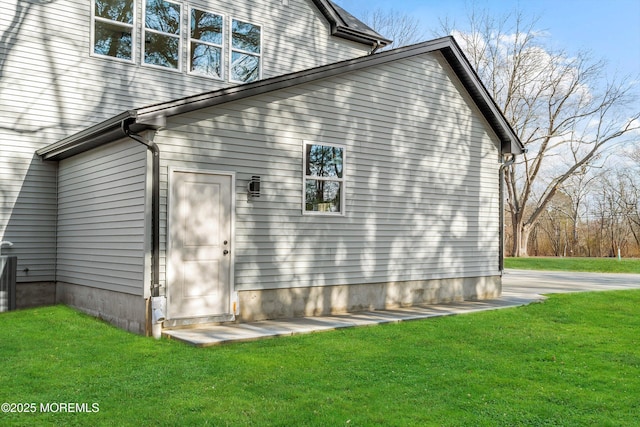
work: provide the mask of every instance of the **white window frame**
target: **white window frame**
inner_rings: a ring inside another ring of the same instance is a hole
[[[137,40],[136,36],[137,20],[137,4],[138,0],[132,0],[133,14],[132,24],[125,23],[104,18],[96,16],[95,5],[96,0],[91,0],[91,22],[90,45],[90,56],[112,60],[127,63],[135,63],[136,59],[136,50]],[[127,59],[101,54],[95,52],[95,27],[96,21],[106,23],[115,23],[131,30],[131,59]]]
[[[156,30],[146,28],[146,6],[147,0],[141,0],[143,3],[142,7],[143,9],[142,18],[141,51],[140,56],[141,65],[147,67],[181,73],[183,70],[183,57],[184,23],[184,4],[181,2],[173,0],[162,0],[167,2],[179,5],[180,9],[179,28],[177,34],[166,33]],[[145,62],[145,47],[146,33],[148,32],[165,36],[170,36],[178,39],[178,64],[176,68],[172,68],[148,63]]]
[[[187,53],[186,68],[187,74],[211,79],[213,80],[224,81],[226,73],[225,60],[225,37],[228,19],[226,15],[210,10],[205,9],[198,7],[190,6],[188,9],[188,25],[186,33],[187,35]],[[191,15],[193,9],[216,15],[221,16],[223,20],[222,25],[222,41],[220,45],[191,38]],[[215,47],[220,48],[221,52],[220,58],[221,60],[221,76],[217,77],[192,71],[191,68],[192,41],[196,43],[209,45]]]
[[[321,216],[346,216],[346,197],[347,175],[347,149],[346,145],[304,140],[302,146],[302,215]],[[314,145],[338,148],[342,149],[342,178],[334,177],[321,177],[307,176],[306,173],[306,153],[308,145]],[[306,210],[306,188],[308,180],[318,181],[319,180],[337,182],[341,183],[340,204],[340,212],[315,211],[310,211]]]
[[[228,64],[229,62],[228,70],[229,82],[238,83],[250,83],[240,80],[234,80],[232,71],[233,63],[232,57],[234,52],[258,57],[259,64],[258,71],[258,77],[255,81],[262,79],[263,57],[262,59],[264,49],[263,38],[264,37],[263,30],[264,28],[262,24],[253,21],[232,16],[229,20],[228,25]],[[260,28],[260,52],[257,54],[254,52],[247,51],[233,48],[233,21],[238,21],[250,24]]]

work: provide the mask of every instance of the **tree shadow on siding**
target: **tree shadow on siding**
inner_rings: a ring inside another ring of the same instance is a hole
[[[459,85],[454,85],[437,70],[443,64],[433,56],[413,64],[414,75],[399,72],[411,62],[379,67],[301,85],[217,107],[176,120],[162,140],[174,145],[165,151],[175,151],[174,159],[195,167],[234,171],[237,175],[236,282],[237,290],[269,290],[254,294],[251,306],[264,308],[263,317],[289,317],[368,309],[458,298],[462,292],[460,280],[428,288],[411,285],[422,280],[446,280],[497,275],[498,200],[492,200],[498,185],[498,153],[486,133],[486,124],[468,100],[460,100]],[[346,145],[346,211],[344,216],[303,215],[303,142]],[[261,175],[262,197],[248,203],[245,188],[251,175]]]
[[[54,280],[55,259],[54,250],[56,237],[55,228],[56,185],[55,174],[56,169],[55,165],[43,162],[34,155],[29,162],[12,161],[7,165],[11,179],[21,179],[21,186],[12,185],[10,189],[0,191],[0,201],[6,213],[4,228],[0,227],[0,240],[12,242],[15,246],[2,248],[2,255],[18,256],[17,282],[50,282]],[[38,288],[27,297],[22,294],[22,288],[18,287],[17,306],[21,308],[30,306],[54,303],[54,288]]]
[[[12,241],[15,245],[7,252],[18,256],[18,282],[52,282],[56,280],[57,234],[57,162],[44,162],[35,155],[36,150],[122,111],[134,107],[136,102],[129,91],[130,76],[127,72],[115,73],[111,62],[88,57],[89,53],[77,39],[62,29],[54,28],[51,17],[62,11],[67,13],[69,26],[80,19],[86,23],[86,40],[90,32],[90,23],[87,19],[91,2],[86,2],[86,9],[80,8],[66,11],[64,2],[37,0],[18,0],[8,12],[10,16],[9,24],[0,35],[0,82],[0,102],[11,112],[0,119],[0,132],[2,136],[2,149],[0,154],[3,170],[0,191],[0,240]],[[59,55],[62,46],[68,50],[69,55]],[[98,244],[101,236],[95,235]]]
[[[21,31],[24,22],[26,18],[31,12],[33,7],[35,7],[50,4],[57,0],[16,0],[14,14],[6,29],[0,35],[0,52],[4,52],[0,57],[0,81],[4,77],[4,73],[6,62],[12,51],[16,46],[16,42]]]
[[[239,289],[285,289],[273,292],[272,300],[261,303],[280,307],[280,315],[323,314],[348,308],[365,309],[378,308],[387,301],[413,301],[412,289],[402,284],[392,289],[387,282],[402,283],[426,279],[445,279],[490,271],[468,266],[474,258],[486,263],[485,248],[477,240],[484,226],[481,222],[483,169],[474,169],[479,156],[473,149],[473,126],[463,111],[451,106],[451,92],[438,91],[438,82],[429,85],[419,70],[413,77],[400,69],[386,66],[272,93],[217,109],[212,116],[223,117],[213,125],[201,124],[203,114],[184,120],[172,132],[182,130],[181,147],[169,142],[162,147],[165,171],[168,160],[190,167],[234,171],[237,175],[236,283]],[[58,88],[54,88],[58,102],[58,130],[61,134],[100,121],[124,109],[186,95],[180,90],[155,84],[143,94],[129,84],[143,76],[149,69],[119,67],[105,60],[97,72],[105,86],[81,89],[82,94],[96,101],[73,118]],[[347,146],[347,197],[345,217],[303,216],[302,212],[302,142],[341,144]],[[262,176],[263,196],[251,203],[246,200],[246,182],[253,174]],[[61,69],[54,68],[54,57],[47,57],[52,66],[52,84],[57,85]],[[296,51],[289,60],[294,64],[303,57]],[[282,32],[274,49],[286,43]],[[2,39],[4,43],[16,38],[10,34]],[[376,285],[363,290],[358,284]],[[166,196],[163,213],[166,224]]]
[[[10,241],[15,245],[10,248],[4,248],[3,253],[18,256],[17,282],[32,281],[49,281],[54,279],[53,270],[55,263],[55,253],[52,248],[55,242],[55,166],[42,163],[33,153],[34,141],[49,133],[58,126],[48,120],[34,120],[22,113],[24,98],[20,98],[20,108],[14,107],[15,98],[22,95],[20,87],[10,86],[7,80],[15,76],[8,73],[7,66],[14,59],[20,38],[25,36],[23,29],[27,20],[39,9],[53,3],[55,0],[18,0],[5,11],[9,15],[8,24],[0,35],[0,82],[4,83],[0,92],[0,102],[12,112],[0,119],[0,130],[2,142],[2,184],[0,188],[0,208],[2,212],[0,227],[0,240]],[[23,301],[18,301],[18,306],[23,306]]]

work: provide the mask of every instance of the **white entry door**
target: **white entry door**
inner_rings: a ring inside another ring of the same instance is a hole
[[[230,313],[231,272],[232,202],[232,175],[172,171],[169,218],[169,262],[167,274],[167,318],[172,319],[225,315]]]

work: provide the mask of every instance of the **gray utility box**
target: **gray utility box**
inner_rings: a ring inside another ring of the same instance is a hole
[[[0,256],[0,312],[15,310],[16,302],[16,282],[17,260],[17,256]]]

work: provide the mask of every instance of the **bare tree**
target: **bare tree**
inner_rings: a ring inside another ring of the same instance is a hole
[[[640,148],[636,148],[629,157],[636,162],[626,162],[626,164],[618,165],[618,171],[610,185],[610,192],[615,196],[616,206],[625,224],[626,233],[631,235],[640,251]]]
[[[614,257],[630,245],[630,232],[628,220],[628,207],[626,203],[628,197],[627,178],[622,174],[613,172],[608,176],[603,178],[600,183],[600,187],[596,199],[597,212],[602,222],[600,225],[603,232],[600,237],[602,241],[600,243],[601,247],[605,250],[601,255]]]
[[[443,31],[454,35],[485,85],[528,150],[517,162],[507,168],[505,172],[508,211],[511,218],[514,256],[527,256],[530,233],[552,199],[566,181],[598,160],[605,149],[633,134],[639,127],[640,112],[628,110],[632,100],[632,86],[629,79],[607,82],[603,80],[604,62],[593,60],[587,51],[572,55],[563,52],[554,52],[545,47],[543,34],[536,30],[537,19],[524,19],[523,13],[516,13],[497,20],[485,12],[479,13],[474,11],[469,14],[469,30],[465,32],[456,30],[443,23]]]
[[[640,252],[640,147],[636,142],[635,149],[631,154],[630,157],[634,162],[634,166],[630,172],[631,178],[631,189],[632,197],[629,204],[631,213],[630,217],[630,221],[634,230],[638,231],[633,233]]]
[[[378,8],[372,11],[366,11],[360,14],[360,19],[373,29],[387,38],[393,40],[393,43],[386,47],[385,49],[400,47],[423,41],[425,37],[425,32],[421,25],[420,21],[414,16],[404,14],[392,9],[387,10]]]
[[[562,184],[562,192],[568,196],[571,200],[571,206],[568,212],[571,222],[571,232],[569,244],[569,251],[572,256],[583,255],[582,249],[584,249],[584,254],[589,255],[588,239],[582,239],[585,243],[583,248],[580,247],[581,239],[579,234],[580,230],[581,220],[585,220],[587,223],[586,231],[588,232],[588,223],[587,200],[591,191],[593,191],[594,183],[602,178],[602,170],[595,173],[584,165],[584,166]]]
[[[572,199],[567,195],[560,191],[557,196],[549,204],[542,215],[538,224],[539,228],[544,232],[551,247],[553,256],[566,256],[571,242],[571,236],[573,209]]]

